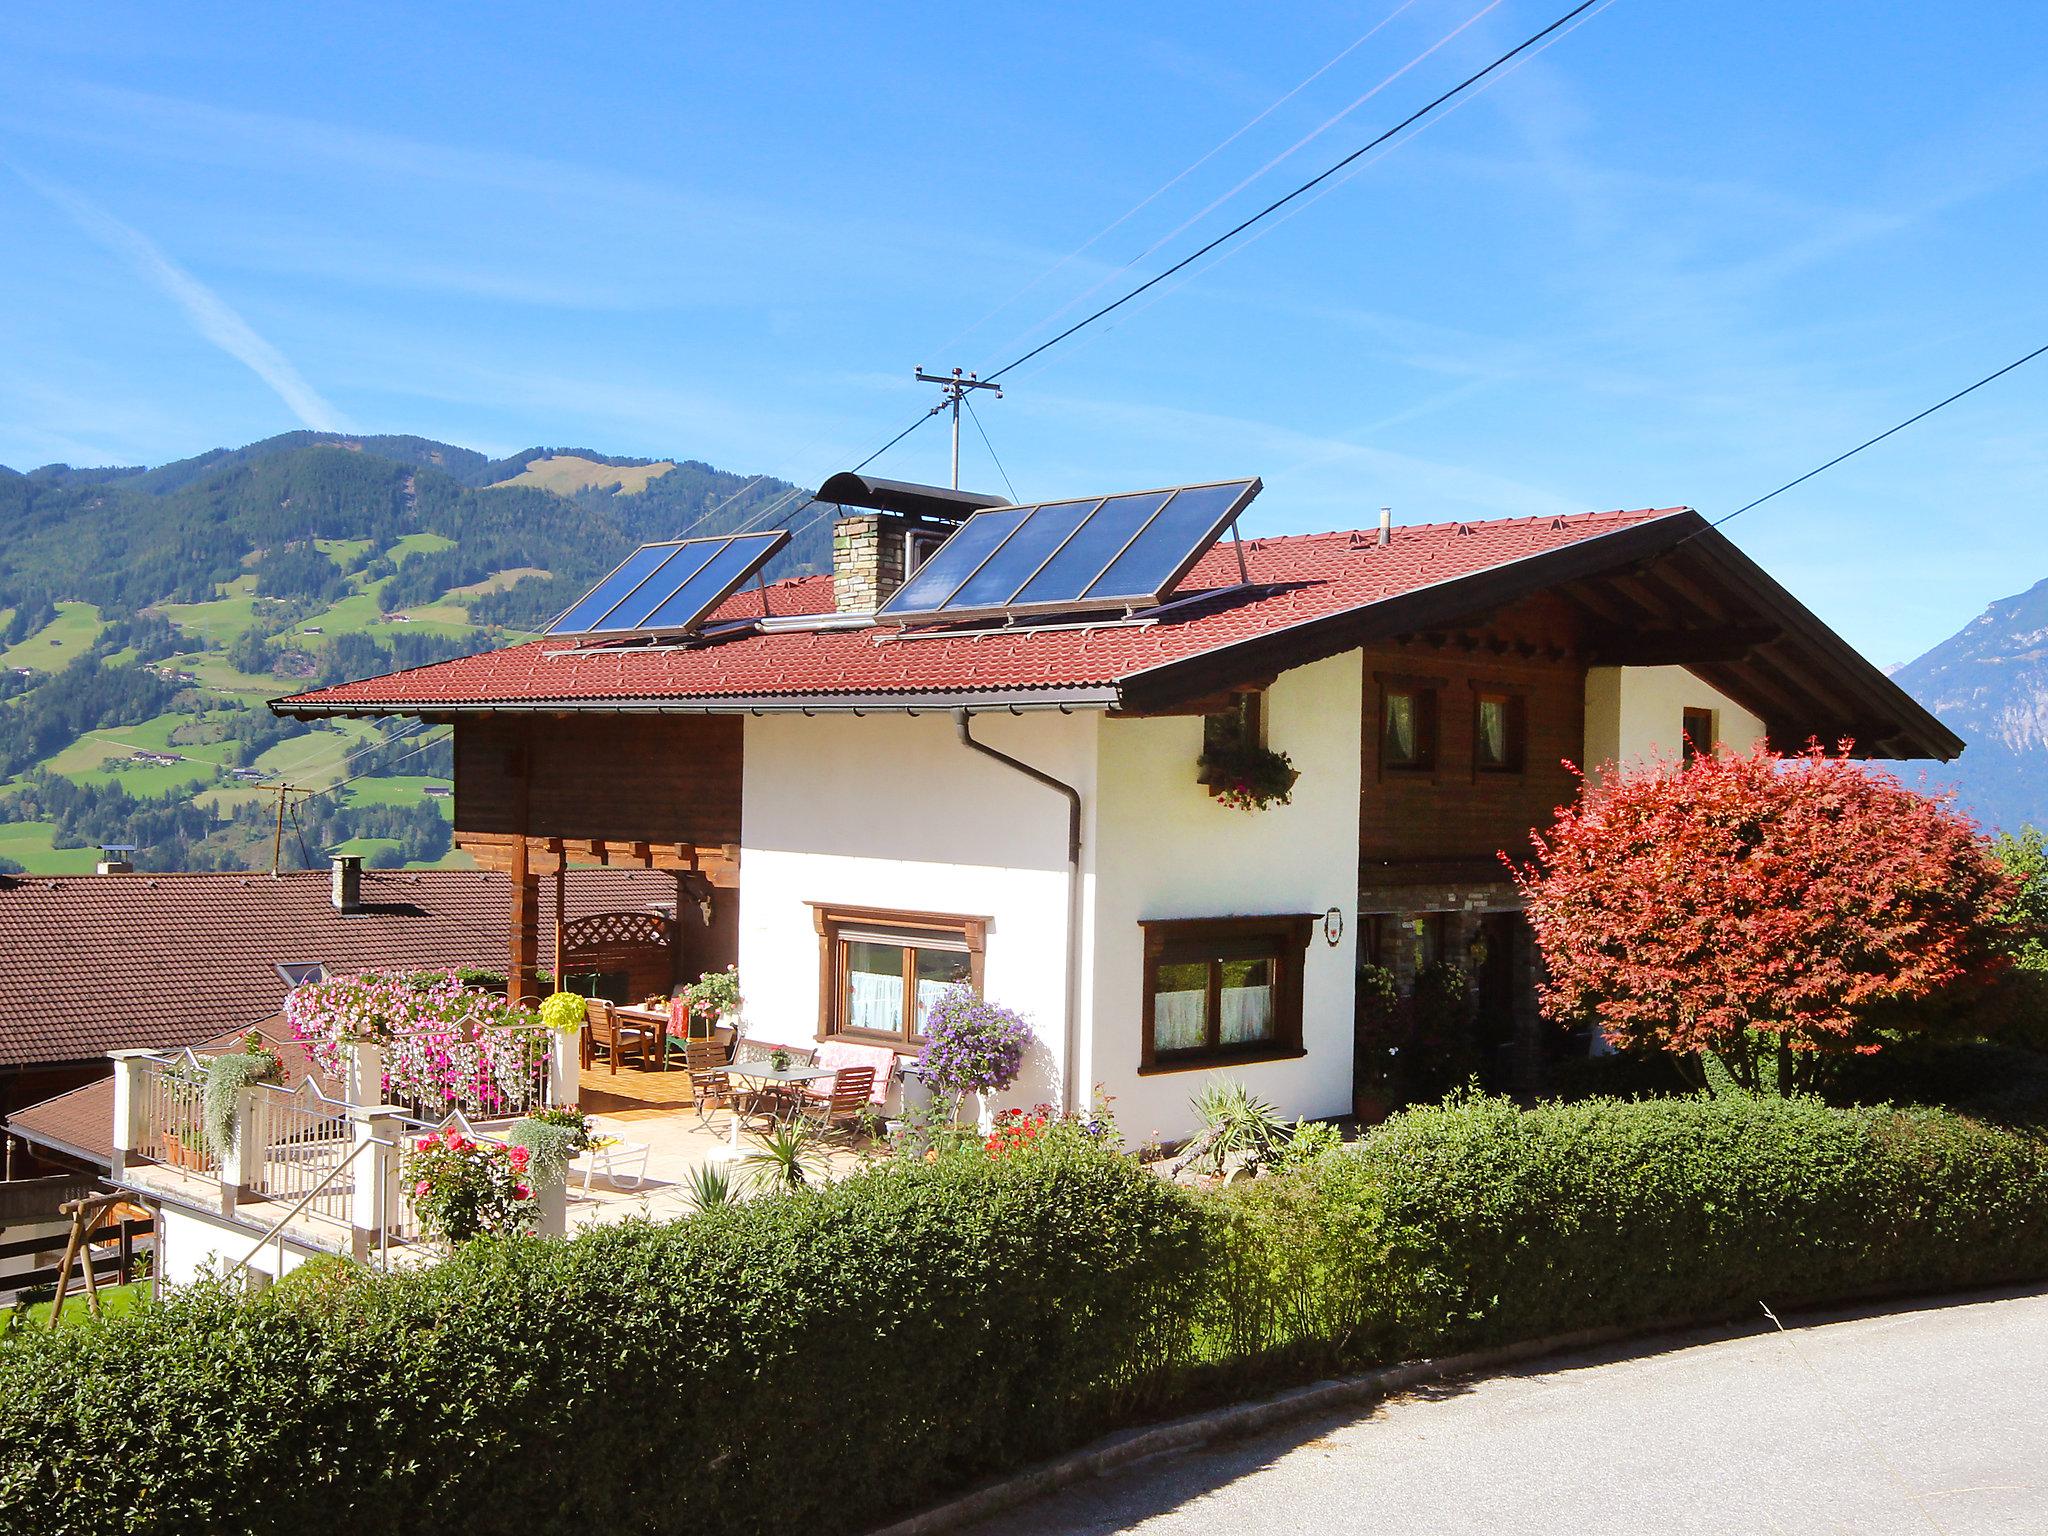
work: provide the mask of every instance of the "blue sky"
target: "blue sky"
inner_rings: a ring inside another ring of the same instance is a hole
[[[898,7],[432,6],[15,7],[0,72],[0,464],[156,462],[301,426],[412,432],[500,452],[543,443],[704,460],[812,483],[884,440],[928,402],[912,367],[993,366],[1178,254],[1369,137],[1564,9],[1566,0],[1367,0],[1367,4]],[[1614,2],[1551,48],[1252,241],[1021,370],[981,417],[1023,497],[1259,473],[1268,485],[1252,519],[1261,533],[1368,525],[1382,503],[1404,521],[1682,503],[1724,512],[2048,339],[2040,255],[2048,236],[2048,14],[2033,6]],[[1882,665],[1905,661],[2047,570],[2047,358],[1729,529],[1748,550]],[[933,422],[875,466],[908,478],[945,478],[945,433]],[[1003,488],[970,431],[966,483]]]

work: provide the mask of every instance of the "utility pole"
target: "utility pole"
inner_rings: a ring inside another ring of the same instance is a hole
[[[961,404],[968,392],[974,390],[992,390],[998,399],[1003,397],[1001,387],[993,381],[980,381],[976,374],[956,367],[948,374],[929,373],[920,366],[915,371],[915,381],[941,385],[945,401],[950,405],[952,436],[952,463],[951,484],[953,489],[959,489]]]
[[[316,791],[291,786],[285,782],[274,786],[278,798],[277,802],[271,874],[274,879],[280,875],[282,834],[287,808],[287,795],[307,796]],[[294,815],[295,828],[297,823]]]

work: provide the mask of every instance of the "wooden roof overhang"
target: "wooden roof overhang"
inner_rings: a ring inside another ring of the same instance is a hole
[[[1849,740],[1857,757],[1953,759],[1964,749],[1962,740],[1844,640],[1695,512],[1687,511],[1284,628],[1124,678],[1121,707],[1132,713],[1169,712],[1251,681],[1366,645],[1480,629],[1493,612],[1543,591],[1561,598],[1580,623],[1579,657],[1589,665],[1682,665],[1759,715],[1779,749]]]
[[[513,875],[548,875],[578,867],[658,870],[697,875],[710,885],[733,889],[738,885],[739,850],[736,844],[714,848],[683,842],[672,843],[622,839],[556,837],[500,832],[466,831],[458,828],[453,835],[454,843],[475,858],[482,868]],[[525,844],[523,865],[518,845]]]

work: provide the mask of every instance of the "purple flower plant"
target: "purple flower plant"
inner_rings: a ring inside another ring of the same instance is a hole
[[[958,984],[946,988],[933,1002],[927,1014],[924,1031],[926,1039],[916,1070],[938,1096],[956,1099],[966,1092],[991,1092],[1009,1087],[1016,1080],[1034,1033],[1020,1014],[980,998],[970,985]]]

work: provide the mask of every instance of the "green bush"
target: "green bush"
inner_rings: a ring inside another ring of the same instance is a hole
[[[2048,1143],[1935,1110],[1833,1109],[1812,1100],[1731,1097],[1515,1106],[1477,1096],[1400,1114],[1342,1151],[1310,1146],[1278,1172],[1214,1191],[1180,1190],[1062,1125],[998,1159],[972,1149],[891,1165],[824,1188],[708,1208],[689,1220],[600,1228],[567,1242],[481,1239],[438,1268],[387,1275],[333,1260],[309,1266],[252,1301],[207,1287],[107,1324],[23,1333],[0,1353],[0,1530],[70,1532],[532,1530],[721,1533],[852,1530],[1194,1395],[1246,1394],[1282,1377],[1599,1326],[1701,1320],[1889,1292],[1930,1292],[2048,1275]]]
[[[1975,1286],[2048,1273],[2048,1149],[2033,1139],[1932,1110],[1834,1109],[1810,1099],[1775,1100],[1732,1096],[1623,1102],[1596,1100],[1519,1110],[1505,1100],[1472,1098],[1392,1118],[1360,1146],[1389,1232],[1428,1269],[1429,1318],[1410,1347],[1508,1340],[1599,1326],[1710,1318],[1864,1295]]]
[[[448,1528],[469,1532],[854,1530],[994,1469],[1042,1456],[1154,1404],[1147,1394],[1187,1361],[1206,1242],[1198,1210],[1177,1191],[1119,1156],[1050,1136],[1004,1160],[960,1157],[863,1174],[820,1191],[714,1209],[686,1221],[605,1227],[567,1242],[480,1240],[440,1267],[391,1275],[324,1273],[245,1301],[206,1287],[109,1326],[34,1336],[0,1353],[0,1529],[49,1533],[229,1530],[376,1533]]]

